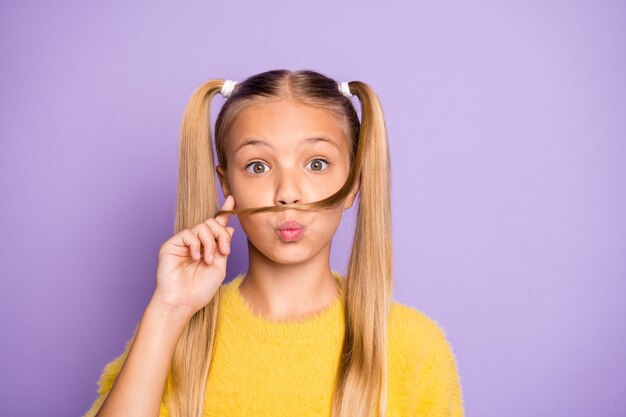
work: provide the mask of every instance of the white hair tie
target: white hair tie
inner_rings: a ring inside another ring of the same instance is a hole
[[[237,81],[231,80],[226,80],[224,83],[220,93],[223,97],[228,98],[232,92],[237,83]]]
[[[345,97],[349,98],[353,97],[353,95],[350,91],[349,87],[349,83],[344,81],[339,83],[338,82],[339,90]]]

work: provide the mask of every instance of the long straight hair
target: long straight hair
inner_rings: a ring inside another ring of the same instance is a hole
[[[292,72],[284,69],[264,72],[250,77],[237,84],[220,110],[215,125],[215,152],[220,165],[226,168],[225,142],[232,123],[242,110],[257,103],[285,99],[291,99],[326,110],[336,119],[350,141],[350,172],[344,185],[333,195],[314,203],[248,208],[219,211],[212,138],[210,110],[213,97],[221,91],[225,79],[211,79],[196,89],[185,107],[180,130],[179,167],[175,233],[191,228],[208,218],[223,212],[245,214],[292,209],[307,210],[323,210],[337,207],[348,197],[354,186],[358,186],[358,217],[345,282],[342,287],[346,316],[344,337],[339,367],[336,377],[332,405],[332,417],[384,417],[387,405],[387,327],[393,288],[393,258],[391,228],[390,185],[390,163],[386,130],[382,109],[376,94],[365,82],[349,81],[349,90],[361,102],[361,121],[351,101],[340,92],[336,81],[315,71],[305,70]],[[206,385],[213,352],[220,295],[219,290],[212,300],[195,314],[184,329],[176,346],[164,394],[168,399],[169,412],[172,417],[202,417]]]

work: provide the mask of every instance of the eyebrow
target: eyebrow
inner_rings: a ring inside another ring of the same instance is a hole
[[[334,146],[339,150],[339,146],[333,141],[327,138],[323,137],[309,137],[311,138],[306,138],[299,143],[298,146],[305,144],[313,144],[321,142],[330,144]],[[266,146],[273,150],[273,146],[269,143],[260,139],[253,138],[249,138],[242,143],[235,151],[236,154],[241,148],[250,145],[261,145]]]

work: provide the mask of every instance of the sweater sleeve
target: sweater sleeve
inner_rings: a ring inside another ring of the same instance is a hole
[[[434,323],[430,339],[430,347],[423,361],[418,377],[417,386],[420,393],[414,415],[418,417],[464,417],[464,407],[460,380],[457,363],[453,350],[442,328]]]
[[[125,348],[122,354],[108,363],[107,363],[102,372],[98,382],[97,397],[88,410],[82,417],[94,417],[100,409],[118,376],[131,348],[138,326],[137,326],[133,335],[125,344]],[[159,417],[170,417],[166,406],[162,401],[160,408]]]

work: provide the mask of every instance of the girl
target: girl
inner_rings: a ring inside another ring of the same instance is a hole
[[[105,367],[99,382],[99,396],[85,416],[160,416],[183,417],[220,416],[324,416],[346,417],[401,416],[463,416],[463,402],[455,357],[443,331],[434,320],[414,308],[392,301],[393,277],[390,195],[390,165],[385,123],[377,94],[364,82],[339,83],[315,71],[272,70],[255,75],[238,84],[232,80],[211,79],[195,91],[184,111],[180,141],[176,234],[160,246],[155,291],[124,353]],[[331,240],[346,209],[350,208],[358,195],[358,219],[346,277],[330,268]],[[228,226],[230,214],[237,214],[248,240],[249,270],[223,285],[234,227]],[[215,168],[209,114],[212,98],[219,92],[227,99],[220,111],[215,125],[215,146],[219,164]],[[225,199],[219,211],[215,170]],[[361,105],[360,121],[350,97],[356,95]]]

